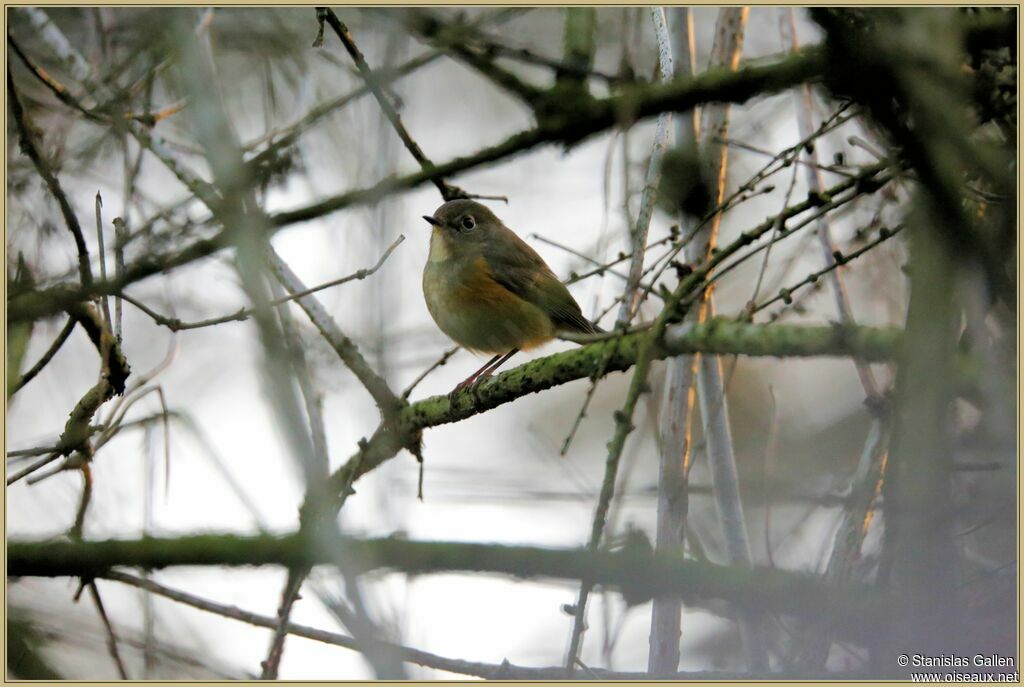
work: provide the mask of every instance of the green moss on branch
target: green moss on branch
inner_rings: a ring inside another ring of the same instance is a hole
[[[746,607],[797,615],[834,615],[859,628],[881,605],[882,598],[867,587],[828,589],[813,575],[779,570],[746,570],[656,554],[640,539],[615,552],[452,542],[417,542],[394,538],[366,540],[346,539],[339,544],[356,572],[387,570],[413,574],[468,572],[508,575],[523,579],[579,580],[582,576],[620,591],[629,603],[640,603],[667,591],[681,594],[690,599],[721,599]],[[8,542],[8,576],[85,577],[100,576],[117,566],[157,569],[174,566],[253,566],[276,565],[288,567],[335,563],[333,555],[314,545],[314,539],[304,534],[244,536],[211,534],[166,538],[146,538],[137,540]]]
[[[842,357],[854,355],[869,361],[889,360],[895,356],[901,337],[900,330],[893,328],[822,326],[761,325],[717,319],[692,326],[677,325],[668,329],[663,344],[655,349],[655,359],[700,352],[705,353],[789,357],[830,356]],[[450,402],[447,396],[434,396],[412,404],[403,410],[402,418],[417,429],[458,421],[530,394],[595,374],[604,355],[610,351],[606,372],[625,371],[636,362],[639,346],[647,332],[641,331],[537,359],[501,374],[481,385],[475,392],[465,391]]]

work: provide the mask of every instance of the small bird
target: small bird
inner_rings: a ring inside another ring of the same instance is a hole
[[[485,206],[472,200],[460,199],[443,203],[432,216],[422,216],[432,227],[429,256],[423,274],[423,291],[428,310],[439,328],[459,345],[474,352],[490,353],[494,356],[479,370],[455,387],[450,398],[471,384],[474,388],[519,350],[528,350],[551,340],[560,332],[599,333],[604,331],[586,319],[568,290],[537,252],[506,226]]]

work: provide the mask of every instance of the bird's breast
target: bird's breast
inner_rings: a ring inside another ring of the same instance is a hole
[[[503,353],[515,348],[528,349],[552,339],[554,328],[548,315],[538,307],[512,293],[494,279],[486,260],[481,255],[471,258],[450,258],[442,260],[428,259],[423,276],[423,291],[428,310],[441,330],[460,345],[475,351],[491,353]],[[434,244],[430,252],[434,257]]]

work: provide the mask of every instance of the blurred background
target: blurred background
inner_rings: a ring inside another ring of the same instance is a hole
[[[128,407],[122,428],[93,460],[93,495],[82,533],[88,539],[294,530],[305,486],[260,382],[261,347],[251,320],[173,333],[127,302],[123,304],[123,350],[136,376],[154,371],[149,392]],[[630,377],[618,372],[602,380],[565,456],[559,454],[587,395],[589,380],[579,380],[424,433],[423,501],[417,499],[418,463],[405,451],[361,479],[343,511],[342,528],[351,535],[571,547],[587,543],[613,425]],[[722,358],[750,545],[755,565],[823,572],[873,421],[856,368],[849,359]],[[78,8],[48,8],[45,13],[93,68],[96,83],[117,91],[139,83],[131,102],[172,109],[183,99],[161,47],[171,13],[188,15],[213,63],[217,94],[250,159],[319,106],[364,84],[331,31],[320,48],[310,47],[318,29],[314,8]],[[406,237],[375,274],[319,293],[317,297],[393,389],[402,390],[453,346],[429,318],[419,286],[430,234],[423,219],[443,202],[434,186],[428,185],[284,228],[272,245],[308,286],[371,267],[400,235]],[[473,193],[508,199],[485,202],[565,279],[628,250],[656,128],[651,120],[595,136],[568,150],[550,145],[458,176],[452,182]],[[447,657],[548,667],[563,662],[573,619],[561,607],[576,602],[576,585],[488,576],[379,574],[362,578],[363,602],[386,639]],[[8,50],[8,71],[96,255],[95,196],[101,193],[106,242],[114,245],[113,217],[123,217],[131,233],[126,260],[214,232],[206,210],[166,168],[130,137],[63,104]],[[986,596],[984,635],[1001,648],[1016,647],[1014,607],[1016,580],[1016,407],[1009,393],[1002,426],[979,422],[980,410],[958,401],[956,463],[957,549],[966,587]],[[131,678],[240,678],[258,675],[273,633],[101,579],[97,584]],[[299,127],[302,134],[278,153],[258,196],[269,214],[419,169],[372,98],[366,95]],[[532,125],[530,109],[464,63],[443,54],[387,86],[411,135],[435,163],[472,153]],[[75,579],[8,579],[8,634],[19,627],[57,674],[74,679],[117,679],[100,617],[85,597],[75,604]],[[54,201],[25,155],[8,116],[6,265],[10,276],[21,259],[40,285],[75,277],[76,254]],[[38,377],[8,400],[7,451],[52,445],[76,402],[97,378],[96,348],[77,330]],[[636,528],[654,540],[661,407],[666,362],[656,362],[624,454],[605,540]],[[127,292],[158,313],[190,322],[228,314],[249,305],[229,250],[131,285]],[[298,309],[291,309],[323,407],[332,471],[378,423],[378,412],[369,396]],[[800,141],[801,89],[734,105],[728,135],[727,194],[739,188],[780,152]],[[717,313],[733,318],[826,264],[814,233],[804,230],[724,275],[715,289]],[[904,326],[908,304],[907,243],[897,236],[842,269],[852,313],[862,326]],[[618,594],[597,590],[590,607],[582,663],[622,671],[647,670],[651,602],[628,608]],[[21,481],[7,488],[8,538],[62,537],[74,521],[82,490],[81,474],[68,470],[31,485]],[[649,8],[598,8],[593,72],[655,80],[658,54]],[[275,615],[287,574],[284,570],[175,568],[152,574],[162,584],[264,615]],[[433,9],[444,21],[467,21],[502,45],[559,61],[563,51],[564,10],[553,8]],[[736,621],[711,604],[684,608],[679,670],[744,670]],[[400,10],[337,9],[370,66],[383,71],[434,51],[398,20]],[[904,219],[912,186],[902,179],[829,215],[834,245],[847,254]],[[866,118],[851,115],[813,144],[826,189],[878,160],[888,144]],[[821,29],[800,9],[753,7],[747,21],[742,60],[766,63],[791,51],[790,21],[802,46],[821,41]],[[808,195],[804,166],[789,164],[721,218],[720,245]],[[284,679],[367,679],[374,675],[359,653],[290,636],[278,674]],[[725,563],[699,422],[695,422],[687,553]],[[317,568],[292,612],[292,622],[340,631],[345,627],[329,603],[350,593],[335,570]],[[840,319],[824,279],[755,314],[754,322],[827,323]],[[27,11],[8,8],[8,32],[32,60],[79,93],[97,93],[56,57]],[[154,125],[175,156],[209,179],[185,105]],[[621,293],[624,280],[607,271],[570,287],[588,317],[600,317]],[[411,399],[446,393],[483,361],[461,350],[415,387]],[[1001,344],[1003,381],[1015,377],[1015,315],[986,318],[984,325]],[[698,73],[707,68],[719,8],[692,9]],[[852,578],[870,582],[881,552],[880,517],[871,521]],[[35,322],[24,357],[25,368],[44,353],[64,326],[61,317]],[[790,619],[771,619],[774,663],[784,666],[797,627]],[[828,656],[828,670],[856,670],[866,658],[863,648],[837,643]],[[548,87],[555,79],[550,68],[510,58],[502,63],[530,83]],[[815,128],[849,106],[815,89],[810,112]],[[669,237],[680,219],[659,205],[651,219],[649,244]],[[575,346],[557,342],[514,358],[508,366]],[[457,676],[409,663],[409,677],[431,679]],[[895,366],[873,365],[881,389],[892,386]],[[661,303],[649,298],[636,319],[653,320]],[[594,95],[608,94],[608,80],[592,78]],[[8,456],[9,475],[27,459]],[[611,329],[617,306],[599,322]]]

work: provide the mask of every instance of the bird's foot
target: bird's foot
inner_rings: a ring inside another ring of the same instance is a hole
[[[450,403],[454,403],[455,399],[463,390],[468,389],[475,396],[478,389],[481,383],[492,377],[492,373],[483,373],[470,377],[456,385],[452,391],[448,395],[448,399]]]
[[[473,382],[472,378],[462,381],[454,387],[447,395],[450,404],[454,404],[456,398],[461,391],[469,386]]]
[[[475,396],[478,389],[481,384],[485,381],[491,379],[493,375],[489,372],[486,372],[479,375],[469,386],[470,392]]]

